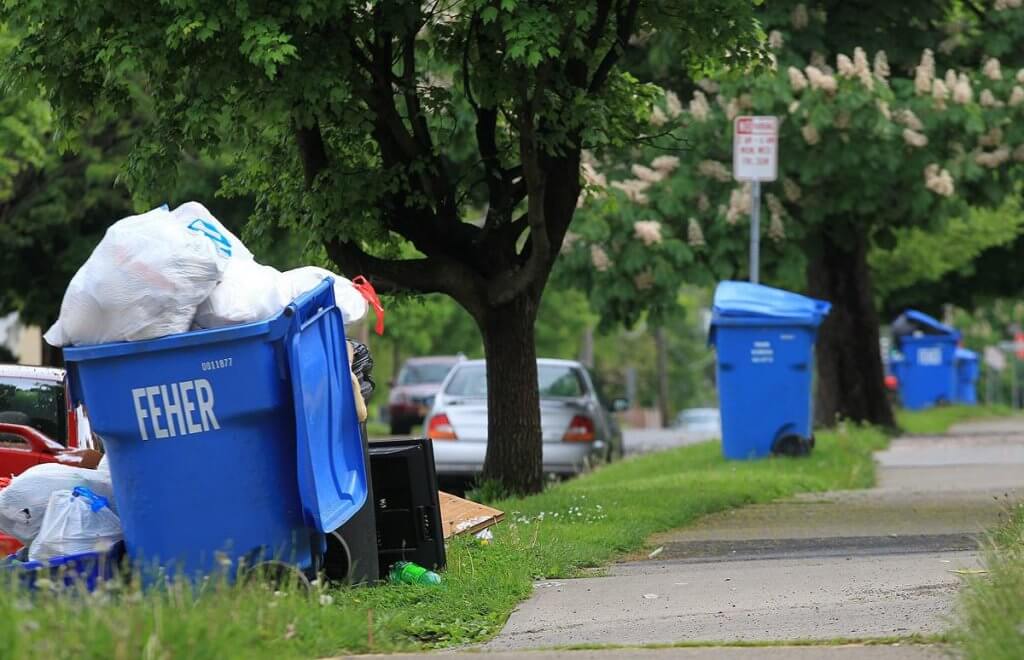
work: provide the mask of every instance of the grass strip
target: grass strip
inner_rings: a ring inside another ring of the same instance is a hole
[[[507,515],[489,546],[462,537],[450,543],[444,583],[436,587],[402,585],[371,588],[338,588],[319,585],[309,592],[294,588],[208,584],[197,595],[185,585],[145,593],[118,585],[89,594],[50,593],[45,589],[32,597],[11,585],[0,586],[0,646],[16,658],[291,658],[442,647],[482,641],[497,633],[517,603],[529,596],[535,579],[570,577],[642,547],[651,534],[687,524],[704,515],[724,509],[773,500],[801,492],[870,487],[875,480],[871,452],[885,447],[887,436],[873,428],[843,427],[836,431],[818,433],[818,446],[810,458],[739,462],[724,461],[718,443],[707,443],[629,459],[552,487],[540,495],[497,502]]]
[[[916,411],[898,410],[896,414],[899,427],[906,433],[918,435],[936,435],[944,433],[955,424],[976,420],[1003,417],[1013,414],[1013,410],[1007,406],[955,406],[939,407]]]
[[[983,561],[987,574],[965,577],[965,586],[960,594],[959,607],[961,623],[953,635],[965,658],[981,660],[1018,660],[1024,657],[1024,503],[1008,505],[1009,521],[992,533]]]

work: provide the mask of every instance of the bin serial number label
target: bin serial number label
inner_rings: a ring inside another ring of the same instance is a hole
[[[233,358],[231,357],[221,358],[221,359],[205,361],[201,362],[201,369],[204,371],[209,371],[231,367],[233,363]]]
[[[774,362],[774,350],[770,341],[754,341],[750,352],[752,364],[769,364]]]

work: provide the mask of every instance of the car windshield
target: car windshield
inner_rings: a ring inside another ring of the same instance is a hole
[[[453,363],[422,363],[418,364],[408,364],[403,368],[398,381],[399,385],[412,385],[436,383],[442,382],[452,367]]]
[[[63,444],[66,439],[66,418],[64,388],[62,384],[28,378],[0,378],[0,423],[20,424],[34,428],[50,438]]]
[[[579,370],[571,366],[563,365],[538,365],[538,383],[541,398],[577,398],[586,395],[586,389]],[[444,392],[450,396],[479,397],[487,397],[486,366],[477,364],[463,367],[456,371]]]

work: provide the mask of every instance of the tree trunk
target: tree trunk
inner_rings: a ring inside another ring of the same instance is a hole
[[[654,331],[656,354],[657,397],[662,429],[671,427],[669,393],[668,356],[667,341],[664,328],[659,326]]]
[[[487,364],[488,408],[488,441],[482,479],[498,481],[506,491],[519,494],[540,492],[543,486],[542,449],[534,328],[538,305],[527,293],[516,298],[506,305],[485,309],[479,321],[483,337]]]
[[[833,307],[820,329],[816,345],[818,376],[816,404],[816,420],[820,425],[831,426],[841,419],[893,427],[894,419],[884,387],[884,378],[879,341],[879,322],[874,302],[873,287],[867,261],[868,237],[852,228],[841,237],[826,232],[808,266],[807,281],[810,295],[832,302]]]

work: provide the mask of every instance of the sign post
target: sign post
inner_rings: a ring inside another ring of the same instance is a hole
[[[758,284],[759,274],[760,217],[761,195],[760,185],[762,181],[775,181],[777,177],[778,153],[778,119],[774,116],[738,116],[734,121],[733,148],[733,178],[738,181],[749,181],[751,186],[750,281]]]

